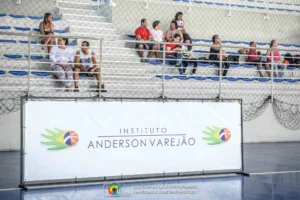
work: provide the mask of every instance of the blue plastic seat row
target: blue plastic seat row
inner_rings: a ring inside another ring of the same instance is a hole
[[[23,19],[27,17],[28,18],[34,20],[43,20],[43,16],[30,16],[20,15],[14,14],[10,14],[7,16],[17,19]],[[0,13],[0,17],[4,17],[8,15],[4,13]],[[61,18],[53,18],[53,21],[57,21],[61,20]]]
[[[0,39],[0,43],[16,43],[18,42],[23,44],[27,44],[30,42],[26,40],[22,40],[16,41],[18,40],[12,40]],[[38,44],[43,44],[43,42],[31,41],[31,44],[36,44],[40,43]],[[70,43],[66,46],[76,46],[76,44]],[[53,45],[57,45],[56,44],[54,41]]]
[[[257,9],[255,8],[262,10],[267,9],[266,7],[262,6],[255,6],[240,4],[231,4],[219,2],[206,1],[200,0],[193,0],[194,3],[199,4],[203,4],[203,3],[208,5],[212,5],[214,4],[218,6],[228,6],[235,7],[244,8]],[[294,11],[300,12],[300,10],[285,9],[281,8],[269,8],[269,10],[274,11],[276,10],[279,11],[295,12]],[[268,2],[271,4],[275,4],[275,3],[279,5],[287,5],[289,6],[294,5],[289,3],[272,2]],[[187,0],[173,0],[173,2],[183,2],[188,3],[191,1]],[[256,1],[259,3],[265,3],[262,1]],[[255,2],[252,0],[247,0],[250,2]],[[294,4],[296,6],[300,5],[300,4]]]
[[[226,40],[222,40],[223,45],[224,44],[228,43],[237,44],[244,44],[249,46],[249,43],[251,42],[245,41],[240,41]],[[212,43],[212,40],[210,39],[193,39],[191,40],[195,43],[199,42]],[[300,44],[278,44],[285,47],[293,47],[300,48]],[[269,43],[263,42],[257,42],[255,43],[259,46],[262,46],[269,45]],[[135,35],[129,34],[125,35],[130,38],[135,38]],[[233,54],[237,54],[235,51]]]
[[[28,71],[12,70],[8,71],[9,74],[16,76],[26,76],[28,75]],[[45,72],[35,71],[30,73],[37,76],[44,77],[50,76],[53,74],[50,72]],[[80,74],[80,77],[84,78],[85,77],[89,77],[89,75],[87,74]],[[0,70],[0,75],[5,75],[6,73],[6,71],[2,70]]]
[[[207,76],[208,77],[196,76],[192,76],[174,75],[176,76],[165,75],[165,80],[179,79],[180,80],[208,80],[219,81],[220,79],[220,77]],[[260,82],[267,82],[271,81],[271,78],[254,78],[236,77],[222,77],[222,80],[226,80],[232,82],[240,81],[249,82],[257,81]],[[300,82],[300,79],[287,79],[281,78],[283,79],[278,78],[274,78],[274,82],[278,83],[282,82],[286,82],[291,83]],[[163,75],[157,75],[156,78],[158,78],[163,79]]]
[[[3,54],[4,57],[12,59],[21,59],[23,57],[22,55],[14,54]],[[38,60],[43,59],[43,56],[33,55],[31,57],[32,60]],[[27,55],[24,56],[25,58],[29,58],[29,56]]]

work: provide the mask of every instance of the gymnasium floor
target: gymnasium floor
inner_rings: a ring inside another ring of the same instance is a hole
[[[109,196],[107,191],[108,185],[101,184],[86,186],[69,186],[69,187],[29,189],[25,191],[19,189],[19,152],[0,152],[0,200],[17,200],[21,199],[28,200],[88,200],[114,199],[155,200],[181,199],[184,200],[188,199],[207,200],[288,200],[300,200],[300,143],[274,143],[270,144],[244,144],[245,172],[250,173],[250,177],[238,176],[208,177],[201,178],[197,177],[168,180],[133,182],[119,183],[124,193],[124,197],[113,197]],[[132,186],[149,185],[169,185],[173,184],[189,186],[194,186],[193,194],[134,194]]]

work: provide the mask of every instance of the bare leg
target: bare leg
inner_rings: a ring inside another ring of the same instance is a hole
[[[74,69],[74,80],[75,88],[78,88],[79,84],[79,80],[78,82],[79,79],[79,76],[80,68],[76,67]]]
[[[153,46],[152,50],[149,51],[148,58],[152,58],[154,54],[155,54],[158,49],[157,46]]]
[[[258,63],[258,72],[261,78],[262,76],[263,78],[263,75],[261,71],[262,69],[262,63]]]
[[[267,72],[266,72],[269,78],[270,76],[271,78],[270,65],[270,64],[266,64],[266,68]]]
[[[144,50],[144,45],[143,44],[139,44],[138,49],[139,49],[138,52],[141,58],[142,58],[142,62],[144,62],[144,53],[143,48]]]

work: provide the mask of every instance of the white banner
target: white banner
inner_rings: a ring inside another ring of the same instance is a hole
[[[26,181],[53,180],[59,179],[96,177],[161,173],[225,170],[232,170],[241,171],[242,164],[241,147],[241,105],[237,102],[224,103],[176,102],[72,102],[51,101],[42,102],[33,101],[25,103],[25,173],[24,177]]]

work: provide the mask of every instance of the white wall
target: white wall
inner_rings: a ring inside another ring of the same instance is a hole
[[[263,142],[287,142],[285,141],[291,142],[300,141],[300,130],[290,130],[286,128],[279,123],[278,122],[275,115],[273,111],[272,104],[269,104],[268,108],[265,111],[262,115],[250,121],[244,122],[244,142],[248,143]]]
[[[227,7],[217,7],[218,9],[207,6],[202,7],[194,6],[189,14],[187,4],[174,3],[169,5],[156,3],[149,3],[149,8],[146,10],[144,9],[145,3],[141,1],[140,2],[120,0],[114,0],[118,6],[113,7],[113,22],[116,26],[120,34],[134,34],[135,29],[140,25],[140,20],[144,18],[148,19],[149,24],[148,29],[152,28],[153,21],[157,20],[161,21],[163,31],[167,30],[172,19],[174,19],[176,13],[179,11],[183,12],[183,17],[188,32],[192,38],[203,39],[209,39],[215,34],[219,34],[223,40],[233,40],[250,41],[254,40],[262,42],[269,42],[273,39],[278,39],[280,43],[286,43],[299,44],[300,38],[299,32],[300,28],[300,15],[289,15],[269,13],[270,20],[264,20],[264,16],[263,11],[257,12],[248,12],[254,9],[245,9],[233,10],[231,18],[226,16],[228,12]]]
[[[20,150],[20,113],[18,110],[17,112],[13,112],[8,114],[4,114],[0,115],[0,151],[3,150]]]

